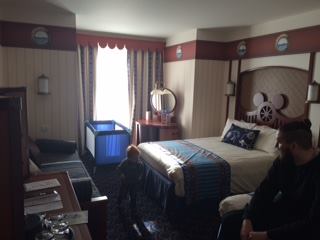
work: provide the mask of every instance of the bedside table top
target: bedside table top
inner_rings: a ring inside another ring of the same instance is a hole
[[[147,120],[149,121],[142,119],[141,120],[137,120],[136,123],[137,124],[144,126],[147,126],[161,128],[177,128],[177,123],[169,123],[165,124],[160,122],[161,121],[157,121]]]

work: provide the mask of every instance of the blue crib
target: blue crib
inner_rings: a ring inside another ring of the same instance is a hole
[[[95,160],[95,165],[115,164],[119,162],[126,157],[126,148],[130,145],[131,137],[130,130],[122,125],[115,121],[111,120],[109,121],[90,121],[85,123],[86,131],[86,148],[91,154]]]

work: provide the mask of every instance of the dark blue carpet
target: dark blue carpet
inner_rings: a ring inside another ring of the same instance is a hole
[[[114,165],[101,166],[97,167],[95,175],[93,172],[93,162],[90,156],[87,154],[83,156],[83,161],[87,168],[95,183],[102,195],[108,196],[107,231],[108,240],[129,240],[133,239],[170,240],[214,240],[216,235],[219,224],[218,218],[212,215],[208,215],[204,212],[195,212],[195,213],[177,217],[169,218],[167,214],[163,212],[157,203],[144,194],[142,190],[139,190],[137,197],[138,218],[131,217],[129,206],[129,200],[124,200],[119,209],[116,202],[120,184],[119,177]],[[135,228],[134,223],[136,225],[144,238],[139,237]],[[147,227],[150,231],[146,231]]]

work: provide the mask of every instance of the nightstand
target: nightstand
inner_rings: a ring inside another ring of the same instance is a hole
[[[155,121],[137,120],[135,124],[135,142],[138,146],[139,143],[153,141],[162,141],[179,139],[180,137],[180,133],[178,127],[176,123],[169,123],[165,124],[160,122],[161,121]]]

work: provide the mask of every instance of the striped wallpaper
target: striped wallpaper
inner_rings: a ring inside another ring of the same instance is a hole
[[[27,92],[28,116],[29,131],[29,135],[34,138],[50,138],[70,140],[76,140],[77,118],[77,92],[78,87],[77,82],[77,53],[73,51],[52,50],[40,49],[2,47],[0,54],[2,53],[3,61],[3,79],[0,78],[0,87],[27,86]],[[50,95],[37,95],[37,76],[44,74],[49,77],[49,83]]]
[[[226,97],[224,96],[226,83],[228,78],[228,61],[208,60],[196,60],[195,75],[193,110],[193,137],[199,137],[220,136],[223,127],[225,123],[226,109]]]
[[[224,90],[228,77],[228,62],[224,61],[210,60],[186,60],[188,61],[172,62],[165,63],[165,86],[173,90],[177,97],[177,108],[176,113],[177,119],[182,131],[182,138],[189,138],[215,136],[220,135],[225,122],[225,112],[226,98],[224,95]]]
[[[187,61],[164,63],[164,85],[173,91],[177,98],[177,106],[175,112],[178,124],[179,124],[181,133],[183,138],[190,138],[193,136],[192,113],[193,115],[193,103],[195,67],[195,60],[187,60]]]

